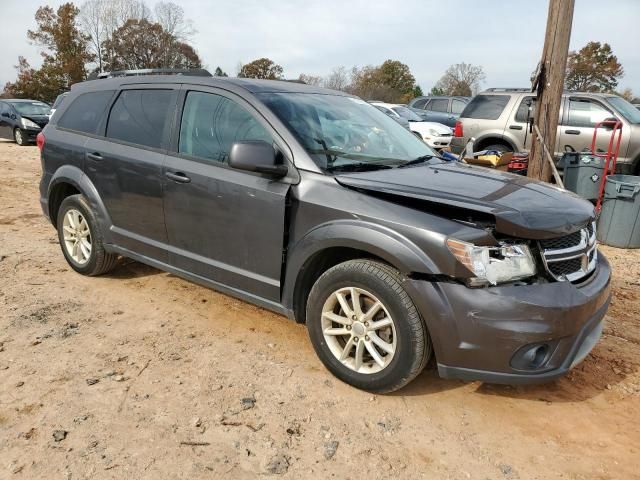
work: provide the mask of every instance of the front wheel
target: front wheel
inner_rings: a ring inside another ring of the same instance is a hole
[[[312,344],[321,361],[339,379],[360,389],[378,393],[392,392],[406,385],[423,370],[431,355],[432,350],[431,343],[426,327],[410,297],[402,286],[402,278],[399,272],[387,265],[376,261],[362,259],[344,262],[330,269],[321,276],[311,290],[307,304],[307,327]]]
[[[27,143],[27,141],[25,133],[19,128],[15,128],[14,131],[14,141],[20,146],[25,146]]]

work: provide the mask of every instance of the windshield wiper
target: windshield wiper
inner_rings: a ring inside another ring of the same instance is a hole
[[[326,168],[327,171],[333,172],[340,171],[345,172],[352,171],[350,172],[363,171],[377,170],[384,169],[389,169],[393,167],[386,164],[379,163],[365,162],[354,162],[352,163],[343,164],[337,165],[332,165]]]
[[[398,168],[402,168],[405,167],[419,164],[427,162],[431,160],[436,157],[433,155],[428,154],[430,155],[424,155],[412,160],[406,162],[398,166]]]

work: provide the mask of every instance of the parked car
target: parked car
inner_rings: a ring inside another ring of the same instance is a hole
[[[384,113],[408,130],[411,130],[409,120],[403,117],[391,110],[387,108],[377,104],[373,102],[369,102],[377,109]]]
[[[48,114],[49,118],[51,118],[61,103],[64,98],[68,95],[68,92],[64,92],[59,95],[56,98]]]
[[[530,149],[532,136],[527,120],[533,117],[535,106],[535,96],[529,89],[505,89],[491,88],[477,95],[464,110],[454,130],[452,148],[453,152],[461,152],[470,137],[475,138],[474,150],[525,151]],[[579,151],[590,148],[596,123],[609,118],[618,118],[623,124],[621,147],[617,165],[621,173],[640,175],[640,112],[624,99],[616,95],[596,93],[567,92],[563,94],[555,147],[555,154],[558,159],[567,148]],[[611,130],[599,128],[596,148],[602,151],[607,151]]]
[[[409,102],[408,107],[426,121],[441,123],[450,127],[454,127],[459,116],[470,100],[470,97],[454,96],[423,96],[415,98]]]
[[[23,146],[35,142],[36,136],[48,122],[48,113],[51,107],[46,103],[34,100],[16,99],[5,99],[0,101],[0,138],[11,139],[15,141],[18,145]]]
[[[420,373],[434,355],[441,377],[514,384],[545,381],[560,376],[582,361],[599,339],[610,298],[610,267],[596,246],[593,205],[545,183],[455,162],[442,162],[424,142],[366,102],[346,93],[290,82],[214,77],[149,75],[142,84],[140,77],[120,77],[77,83],[38,138],[43,167],[40,189],[42,210],[56,228],[63,255],[73,270],[92,277],[112,270],[123,255],[285,315],[307,326],[312,345],[325,366],[344,382],[369,391],[390,392],[407,384]]]
[[[394,119],[403,118],[409,123],[409,129],[432,148],[437,149],[441,149],[449,146],[452,138],[452,130],[445,125],[434,122],[427,122],[425,121],[406,107],[401,105],[378,102],[371,102],[374,106]]]

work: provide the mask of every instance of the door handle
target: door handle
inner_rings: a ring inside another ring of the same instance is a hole
[[[174,173],[170,172],[166,172],[165,175],[168,178],[176,182],[181,183],[189,183],[191,180],[187,175],[181,172],[176,172]]]
[[[516,130],[522,130],[523,128],[522,126],[518,125],[511,125],[510,124],[509,129]]]
[[[92,152],[94,153],[87,153],[86,156],[87,159],[95,161],[99,161],[103,160],[103,158],[101,154],[97,152]]]
[[[578,130],[565,130],[565,133],[571,135],[579,135],[581,132]]]

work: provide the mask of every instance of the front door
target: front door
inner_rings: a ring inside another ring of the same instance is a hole
[[[164,222],[162,188],[163,165],[170,126],[177,98],[177,90],[169,87],[142,89],[138,87],[122,90],[111,108],[107,121],[105,138],[89,138],[85,146],[86,152],[85,169],[87,176],[91,179],[104,203],[113,225],[112,230],[115,242],[122,247],[166,263],[168,259],[166,230]]]
[[[233,142],[249,140],[264,140],[274,144],[280,152],[275,133],[262,117],[245,101],[229,93],[214,89],[192,90],[183,92],[184,104],[178,123],[180,127],[174,154],[169,154],[165,165],[164,194],[165,219],[171,250],[170,261],[174,266],[214,282],[275,302],[280,301],[280,284],[285,226],[286,197],[290,186],[286,180],[276,180],[267,176],[233,169],[228,166],[229,153]]]
[[[563,116],[562,124],[559,129],[559,146],[561,150],[572,149],[579,152],[591,148],[595,125],[600,122],[615,115],[601,103],[593,99],[577,97],[569,97],[566,102],[565,110],[568,112]],[[601,127],[598,130],[598,134],[596,142],[596,150],[602,152],[607,152],[611,131]]]

